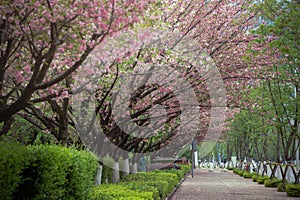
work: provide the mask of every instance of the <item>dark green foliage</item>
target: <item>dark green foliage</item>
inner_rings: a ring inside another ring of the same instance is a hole
[[[245,171],[238,169],[233,169],[233,172],[241,176],[243,176],[243,175]]]
[[[233,170],[235,168],[232,167],[228,167],[225,169],[229,170]]]
[[[285,192],[286,186],[285,188],[286,184],[287,183],[279,183],[277,189],[278,192]]]
[[[71,159],[72,163],[71,167],[69,168],[69,172],[67,177],[68,181],[66,187],[65,185],[66,190],[64,196],[64,197],[68,197],[68,199],[82,199],[87,197],[91,194],[93,186],[94,186],[94,180],[97,170],[98,164],[98,160],[97,156],[87,151],[77,151],[74,149],[68,149],[69,151],[69,158]]]
[[[0,176],[1,180],[1,191],[0,195],[4,195],[4,197],[0,196],[0,199],[83,199],[90,198],[92,188],[98,164],[98,158],[93,154],[86,151],[76,151],[75,149],[59,147],[60,146],[28,146],[28,147],[12,144],[1,144],[0,150],[1,156],[0,160],[1,164]]]
[[[157,188],[162,188],[168,184],[166,184],[163,183],[159,185],[158,182],[153,182],[153,183],[149,181],[150,182],[123,182],[118,184],[125,185],[131,189],[132,190],[136,190],[144,192],[151,192],[152,194],[153,199],[160,199],[161,197],[162,192],[160,192],[161,190]],[[164,186],[161,185],[164,184]]]
[[[265,187],[268,187],[277,188],[280,182],[281,184],[283,181],[284,180],[273,179],[271,180],[266,180],[264,183]]]
[[[263,183],[267,180],[269,180],[271,179],[267,176],[259,176],[257,179],[258,184],[265,184]]]
[[[22,197],[21,199],[31,198],[34,199],[43,199],[46,197],[50,199],[59,199],[63,197],[65,192],[64,186],[68,184],[67,175],[68,175],[68,171],[71,167],[72,163],[67,149],[63,149],[57,146],[31,146],[27,148],[33,155],[34,158],[31,161],[29,168],[24,172],[23,177],[25,181],[18,189],[17,196]]]
[[[252,178],[253,182],[257,182],[257,180],[259,176],[260,175],[257,175],[256,173],[252,175]]]
[[[29,164],[32,157],[29,153],[29,151],[19,144],[17,143],[9,143],[11,144],[1,142],[0,145],[0,199],[7,200],[13,198],[13,194],[15,190],[22,181],[22,172]]]
[[[151,192],[144,192],[146,191],[141,192],[140,190],[133,190],[128,187],[129,186],[118,184],[105,184],[107,185],[102,185],[94,188],[93,194],[91,199],[96,200],[103,200],[120,199],[124,199],[137,200],[141,199],[148,200],[153,200],[153,193]]]
[[[104,184],[108,183],[112,183],[112,179],[113,169],[111,167],[104,165],[103,164],[102,175],[102,183]]]
[[[159,171],[155,172],[141,173],[134,174],[127,176],[125,180],[124,178],[122,181],[131,182],[137,182],[141,184],[152,186],[156,187],[158,189],[160,197],[163,199],[164,198],[169,194],[178,183],[178,179],[176,174],[173,174],[157,170]]]
[[[169,169],[171,170],[158,170],[150,172],[142,172],[135,174],[131,174],[123,178],[119,183],[96,186],[94,190],[92,195],[92,199],[102,200],[111,199],[159,199],[165,199],[173,190],[177,186],[179,182],[184,176],[184,175],[190,171],[190,165],[180,165],[182,170]]]
[[[154,183],[156,183],[160,185],[160,187],[163,187],[163,185],[159,183],[164,182],[165,182],[166,188],[164,191],[159,191],[165,193],[160,195],[162,195],[162,198],[166,197],[165,195],[171,192],[176,185],[177,187],[178,181],[179,183],[178,178],[176,174],[169,173],[167,172],[162,171],[160,172],[143,172],[135,174],[132,174],[124,178],[122,181],[128,182],[137,181],[145,183],[147,182],[151,183],[151,187]],[[158,188],[158,190],[162,189],[162,188]]]
[[[288,196],[293,197],[300,197],[300,184],[287,184],[285,188],[285,190]]]
[[[179,164],[179,165],[181,169],[184,173],[185,174],[189,173],[191,170],[191,165],[189,164]]]
[[[54,135],[45,133],[38,128],[34,126],[29,122],[23,118],[17,115],[16,115],[12,124],[11,127],[7,133],[1,136],[0,140],[7,143],[16,142],[26,145],[49,144],[55,144],[57,141]]]
[[[169,170],[156,170],[156,172],[161,173],[161,171],[165,171],[164,172],[176,174],[178,178],[178,181],[182,181],[181,180],[184,176],[185,174],[183,170],[171,169],[167,169]]]
[[[244,172],[243,175],[244,178],[252,178],[252,176],[253,174],[249,172]]]

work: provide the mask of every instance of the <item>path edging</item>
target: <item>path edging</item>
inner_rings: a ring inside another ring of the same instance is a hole
[[[178,184],[172,191],[164,200],[170,200],[181,185],[187,177],[188,176],[192,173],[190,172],[189,172],[186,174],[185,175]]]

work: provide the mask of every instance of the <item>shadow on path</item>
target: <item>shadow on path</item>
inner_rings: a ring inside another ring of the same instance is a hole
[[[209,172],[209,169],[196,169],[194,172],[194,178],[192,178],[190,174],[174,194],[171,200],[283,200],[287,199],[291,200],[300,198],[288,197],[285,192],[277,192],[277,188],[267,188],[263,185],[259,185],[257,182],[253,182],[252,179],[246,179],[235,174],[232,171],[224,172],[220,169],[214,169],[213,172]]]

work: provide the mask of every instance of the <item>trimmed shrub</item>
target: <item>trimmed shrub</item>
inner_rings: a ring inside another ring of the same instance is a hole
[[[287,184],[285,188],[285,190],[288,196],[293,197],[300,197],[300,184]]]
[[[160,182],[164,181],[167,182],[168,188],[168,192],[171,192],[176,185],[177,187],[178,182],[178,178],[176,174],[169,173],[162,171],[158,172],[141,172],[136,174],[132,174],[124,178],[122,181],[145,181],[143,182],[149,181]]]
[[[62,148],[57,146],[29,146],[28,148],[34,156],[33,160],[31,162],[30,166],[23,175],[26,181],[19,188],[20,196],[23,195],[24,199],[28,198],[37,199],[45,199],[45,197],[52,199],[59,199],[63,197],[65,192],[64,184],[65,186],[68,182],[67,181],[68,170],[72,164],[67,149],[62,150]]]
[[[117,184],[108,184],[104,185],[101,185],[94,188],[93,193],[91,199],[96,200],[101,200],[120,199],[130,199],[134,200],[136,199],[153,200],[153,193],[151,192],[142,192],[139,190],[133,190],[128,187],[128,186]]]
[[[279,183],[277,189],[278,192],[285,192],[285,184],[283,183]]]
[[[123,182],[118,184],[127,186],[128,187],[132,190],[136,190],[144,192],[152,192],[152,198],[156,200],[157,199],[161,199],[160,190],[157,188],[163,188],[163,186],[161,185],[159,185],[154,182],[153,183],[149,182]]]
[[[154,172],[141,172],[136,174],[132,174],[128,176],[121,180],[123,182],[139,182],[142,184],[156,187],[158,190],[161,198],[165,198],[177,185],[179,181],[177,175],[169,172],[167,172],[164,170],[158,170]]]
[[[259,176],[259,174],[258,176],[255,172],[252,176],[252,178],[253,182],[257,182],[257,180]]]
[[[185,172],[183,173],[185,174],[189,173],[191,170],[191,165],[189,164],[179,164],[180,168],[181,166],[181,171]]]
[[[155,170],[154,172],[160,173],[163,172],[176,174],[178,178],[178,182],[181,181],[181,180],[184,176],[185,175],[183,170],[171,169],[167,169],[169,170]]]
[[[167,197],[169,193],[173,190],[168,184],[168,182],[164,181],[132,181],[134,182],[129,182],[117,183],[120,184],[126,185],[131,189],[135,189],[129,185],[133,184],[140,185],[148,187],[153,187],[157,190],[158,194],[158,195],[152,191],[151,191],[153,194],[153,198],[156,199],[163,199]],[[142,191],[144,191],[143,189]]]
[[[253,174],[249,172],[244,172],[243,175],[244,178],[252,178],[252,176]]]
[[[128,199],[165,199],[168,195],[176,187],[178,183],[184,176],[184,174],[190,172],[190,165],[181,165],[181,170],[171,169],[161,170],[157,170],[150,172],[142,172],[135,174],[131,174],[123,178],[119,183],[102,185],[95,187],[92,195],[92,199]]]
[[[122,181],[151,181],[156,181],[156,180],[160,181],[164,181],[168,182],[168,186],[169,184],[172,188],[175,187],[178,183],[178,178],[176,174],[169,173],[164,171],[159,171],[161,172],[141,172],[136,174],[132,174],[124,178]]]
[[[91,195],[94,184],[94,179],[97,172],[98,164],[98,159],[96,155],[90,152],[86,151],[78,151],[74,149],[68,149],[69,151],[69,158],[72,160],[67,177],[68,181],[66,185],[65,184],[65,189],[64,198],[69,199],[85,199]]]
[[[233,170],[235,168],[232,167],[228,167],[225,169],[229,170]]]
[[[24,169],[28,166],[32,157],[28,150],[24,148],[24,147],[17,143],[5,143],[1,142],[0,145],[0,199],[6,200],[13,199],[13,194],[16,189],[18,185],[22,183],[22,173]]]
[[[269,180],[271,179],[267,176],[259,176],[257,180],[258,184],[265,184],[263,183],[267,180]]]
[[[267,180],[264,182],[264,186],[267,187],[277,188],[279,183],[282,183],[283,180],[273,179],[271,180]]]
[[[241,176],[243,176],[243,174],[245,171],[238,169],[234,168],[236,169],[233,169],[233,171],[236,175],[237,174]]]
[[[160,198],[160,199],[164,199],[169,195],[167,194],[171,193],[174,187],[172,187],[168,184],[169,183],[165,181],[161,181],[155,180],[157,181],[151,181],[141,182],[141,184],[146,184],[150,186],[152,186],[158,189],[159,194]]]
[[[7,144],[1,143],[0,148],[0,199],[46,199],[89,199],[92,192],[95,177],[98,165],[98,158],[90,152],[86,151],[78,151],[74,149],[57,146],[23,146],[16,144]]]

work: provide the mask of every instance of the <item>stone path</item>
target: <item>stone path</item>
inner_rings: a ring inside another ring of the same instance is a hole
[[[267,188],[257,183],[252,181],[252,179],[246,179],[235,174],[232,171],[224,172],[220,169],[215,169],[211,172],[207,169],[196,169],[194,172],[194,178],[192,178],[190,174],[174,194],[171,200],[283,200],[287,199],[289,200],[300,199],[298,198],[288,197],[285,192],[277,192],[277,188]]]

